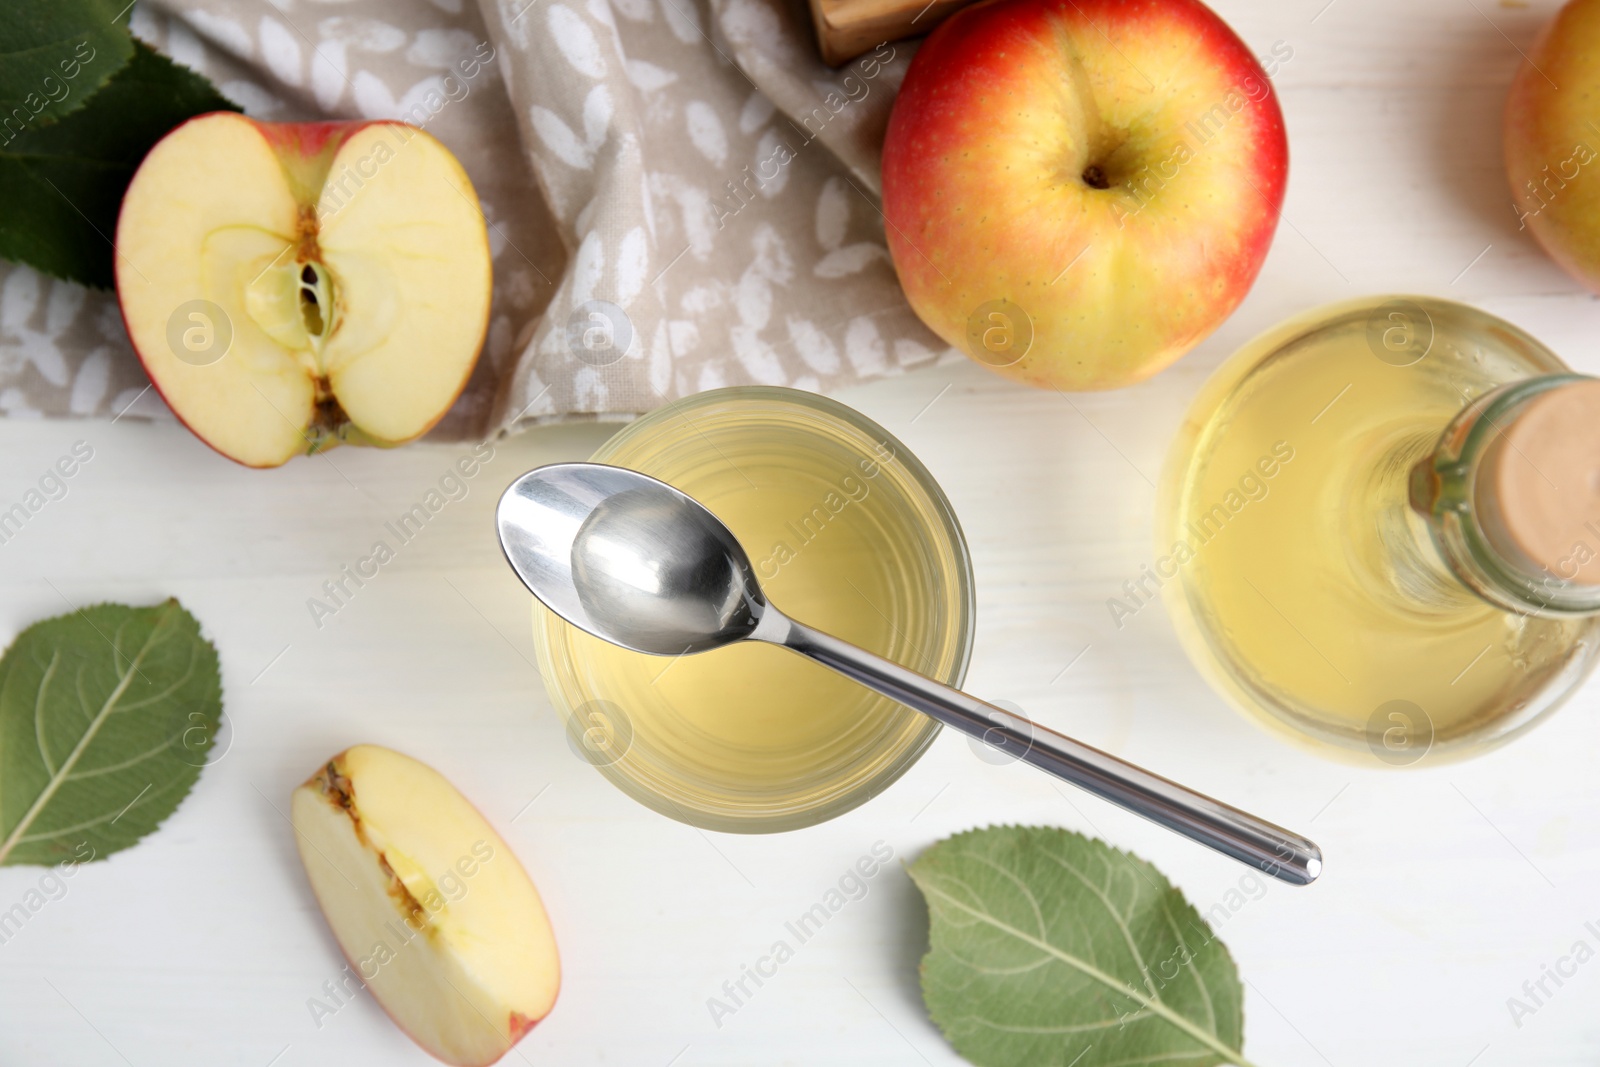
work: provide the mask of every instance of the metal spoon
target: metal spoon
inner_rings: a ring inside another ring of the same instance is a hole
[[[632,470],[592,463],[547,464],[521,476],[504,493],[496,510],[499,536],[510,565],[535,596],[564,620],[599,638],[639,652],[660,655],[693,654],[744,640],[765,641],[802,654],[884,695],[1219,852],[1295,885],[1309,884],[1321,873],[1321,851],[1313,842],[787,617],[763,596],[748,557],[729,529],[705,507],[667,484]]]

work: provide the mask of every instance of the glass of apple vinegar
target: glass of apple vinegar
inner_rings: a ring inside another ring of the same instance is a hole
[[[1163,594],[1187,652],[1217,689],[1249,716],[1325,751],[1398,766],[1475,754],[1521,733],[1557,707],[1595,666],[1600,629],[1600,381],[1573,374],[1553,353],[1519,328],[1474,308],[1426,297],[1376,297],[1313,310],[1251,341],[1220,368],[1196,398],[1173,445],[1163,477],[1157,551]]]
[[[949,503],[926,469],[889,433],[857,412],[818,395],[784,388],[738,387],[697,394],[647,414],[606,442],[591,458],[658,477],[704,503],[733,530],[751,558],[764,591],[785,613],[949,684],[961,685],[973,641],[973,582],[966,543]],[[534,632],[539,664],[551,701],[566,722],[569,745],[629,796],[674,819],[721,831],[772,832],[811,825],[843,813],[882,791],[911,765],[938,733],[938,723],[783,649],[750,641],[692,656],[656,657],[621,649],[572,627],[534,601]]]

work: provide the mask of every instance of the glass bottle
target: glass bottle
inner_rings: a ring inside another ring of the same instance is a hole
[[[1578,687],[1595,662],[1600,611],[1600,381],[1577,375],[1524,331],[1477,309],[1426,297],[1379,297],[1318,309],[1271,330],[1232,356],[1204,387],[1185,419],[1164,472],[1156,557],[1152,569],[1189,655],[1218,690],[1249,715],[1322,749],[1397,766],[1474,754],[1525,731]]]

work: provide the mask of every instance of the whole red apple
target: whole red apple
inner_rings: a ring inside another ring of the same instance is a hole
[[[1280,216],[1287,172],[1287,143],[1277,98],[1259,61],[1222,20],[1198,0],[987,0],[955,14],[932,33],[912,62],[891,115],[883,155],[883,201],[892,258],[913,309],[943,339],[999,372],[1032,385],[1077,390],[1112,388],[1139,381],[1166,367],[1210,333],[1238,306],[1259,272]]]
[[[1591,289],[1600,291],[1600,181],[1594,165],[1600,154],[1600,129],[1596,128],[1594,100],[1600,91],[1600,4],[1591,0],[1572,0],[1543,29],[1514,78],[1504,117],[1504,155],[1518,218],[1562,268]]]

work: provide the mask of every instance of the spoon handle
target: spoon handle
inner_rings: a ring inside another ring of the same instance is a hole
[[[1156,823],[1290,884],[1307,885],[1321,873],[1322,855],[1317,845],[1308,839],[943,684],[844,641],[790,619],[769,606],[751,637],[786,647],[895,700]]]

